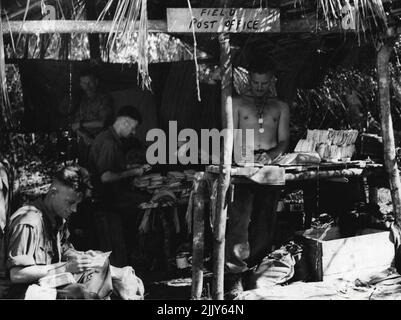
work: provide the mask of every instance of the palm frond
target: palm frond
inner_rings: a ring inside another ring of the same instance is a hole
[[[6,71],[5,56],[5,50],[3,34],[2,18],[0,14],[0,94],[1,96],[0,101],[1,111],[0,113],[3,118],[4,124],[9,127],[13,126],[12,125],[12,121],[10,101],[9,99],[7,87]],[[0,2],[0,13],[2,8]]]
[[[142,4],[140,20],[140,31],[138,34],[138,82],[141,75],[142,80],[141,84],[143,90],[146,86],[146,88],[151,89],[151,79],[149,74],[148,65],[148,36],[147,27],[148,23],[147,12],[147,0],[142,0]]]
[[[383,6],[382,0],[346,0],[342,1],[338,0],[317,0],[316,4],[317,10],[316,15],[322,12],[324,21],[326,21],[327,28],[330,30],[335,22],[339,23],[342,17],[342,9],[345,7],[351,8],[352,5],[355,10],[355,16],[351,15],[351,19],[354,19],[355,27],[355,32],[360,33],[360,32],[365,33],[368,29],[377,28],[382,28],[387,26],[387,20],[386,13]],[[294,7],[299,1],[301,0],[294,0]]]
[[[110,48],[114,47],[118,38],[120,39],[122,44],[129,43],[134,33],[138,31],[138,81],[140,76],[141,77],[143,89],[145,87],[150,90],[151,79],[150,78],[148,68],[148,35],[147,26],[148,22],[147,15],[147,0],[119,0],[117,4],[108,38],[107,44]],[[115,0],[109,0],[99,16],[98,20],[102,20],[110,10]],[[136,30],[135,26],[137,19],[140,19],[139,24],[139,30]]]
[[[30,5],[30,0],[28,0],[26,6],[23,19],[23,22],[25,22],[29,9]],[[20,29],[20,30],[17,41],[17,46],[19,42],[21,37],[21,32],[23,27],[23,23],[22,22]]]

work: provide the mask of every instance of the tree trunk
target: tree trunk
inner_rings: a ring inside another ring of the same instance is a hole
[[[226,34],[219,35],[220,51],[221,81],[221,96],[223,129],[226,129],[226,133],[224,136],[224,146],[220,157],[219,176],[217,198],[216,218],[214,228],[213,272],[213,284],[212,297],[216,300],[224,300],[224,270],[225,248],[225,237],[227,213],[227,207],[226,196],[230,183],[230,176],[233,145],[233,122],[232,99],[232,91],[231,87],[232,79],[232,65],[231,61],[229,36]]]
[[[393,47],[389,42],[385,42],[378,52],[377,61],[378,82],[379,90],[379,96],[381,115],[381,124],[384,149],[384,158],[385,166],[389,179],[393,207],[396,223],[401,228],[401,186],[399,170],[397,164],[396,158],[394,134],[391,114],[390,99],[390,93],[389,89],[390,83],[390,78],[388,64],[389,66],[389,60]]]

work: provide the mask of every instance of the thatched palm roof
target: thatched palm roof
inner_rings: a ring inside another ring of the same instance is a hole
[[[325,36],[312,34],[313,31],[323,31],[327,33],[327,24],[332,22],[338,25],[340,16],[338,10],[340,1],[334,0],[232,0],[228,2],[230,7],[247,7],[255,8],[262,7],[279,8],[282,25],[292,23],[297,27],[299,22],[303,23],[307,22],[312,27],[305,33],[296,34],[242,35],[232,35],[231,40],[234,50],[234,64],[245,66],[255,52],[259,52],[259,58],[270,57],[283,72],[299,67],[311,51],[318,50],[325,45],[325,39],[331,35]],[[42,18],[41,4],[45,3],[54,5],[57,9],[57,19],[78,19],[95,20],[110,0],[34,0],[2,0],[2,17],[12,20],[36,20]],[[386,26],[397,26],[400,20],[401,12],[401,0],[354,0],[350,2],[361,6],[360,22],[358,25],[361,30],[370,28],[372,32],[383,31]],[[134,4],[147,3],[147,9],[148,19],[157,20],[165,20],[167,8],[181,7],[185,8],[189,6],[187,0],[126,0]],[[216,35],[210,34],[206,35],[198,34],[197,38],[198,48],[208,53],[218,61],[219,57],[219,48]],[[220,0],[191,0],[191,7],[219,7]],[[143,76],[147,74],[146,67],[148,62],[141,53],[141,60],[138,64]],[[104,16],[104,20],[112,20],[117,1],[113,1],[109,11]],[[178,36],[187,43],[193,44],[192,35],[184,34]],[[143,29],[140,47],[145,46]],[[135,17],[141,16],[139,10]],[[86,4],[88,10],[83,10]],[[321,21],[317,22],[316,15]],[[318,28],[313,28],[318,24]]]

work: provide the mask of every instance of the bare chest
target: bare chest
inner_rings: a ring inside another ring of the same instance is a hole
[[[253,127],[256,125],[263,125],[263,127],[275,127],[278,125],[280,114],[278,110],[273,106],[266,106],[262,108],[257,108],[254,106],[250,106],[242,109],[239,114],[240,121],[241,127],[246,128]]]

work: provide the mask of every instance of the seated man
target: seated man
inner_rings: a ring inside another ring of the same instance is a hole
[[[250,185],[237,185],[235,189],[234,200],[229,208],[226,235],[226,289],[234,295],[242,290],[241,274],[260,261],[271,249],[274,235],[276,216],[276,209],[281,189],[273,186]],[[255,146],[251,146],[255,153],[255,160],[264,164],[268,164],[287,150],[289,142],[289,109],[287,104],[277,99],[275,95],[275,77],[273,72],[269,67],[256,65],[250,67],[250,77],[251,93],[233,99],[234,129],[253,129]]]
[[[79,105],[73,116],[72,128],[77,134],[79,139],[78,150],[78,159],[81,166],[87,167],[88,163],[88,158],[90,146],[97,134],[99,134],[103,129],[108,127],[112,121],[114,114],[112,97],[108,94],[102,92],[99,88],[99,79],[94,69],[84,69],[80,75],[80,87],[82,90],[83,94],[80,100]]]
[[[71,214],[75,213],[78,205],[84,194],[86,185],[84,171],[79,167],[65,167],[57,172],[47,194],[33,203],[22,207],[13,214],[7,229],[7,266],[12,285],[8,294],[10,298],[24,298],[27,287],[46,276],[69,272],[73,275],[78,284],[71,284],[59,291],[59,297],[84,298],[94,298],[101,299],[109,297],[113,290],[114,282],[120,280],[127,270],[114,267],[109,264],[107,259],[98,259],[99,253],[92,251],[82,252],[75,250],[69,240],[69,234],[66,223]],[[142,286],[141,282],[138,277],[138,285]]]
[[[132,178],[143,175],[144,172],[150,169],[149,165],[137,165],[130,167],[127,163],[127,159],[125,150],[123,146],[122,140],[134,136],[136,127],[142,122],[142,117],[136,108],[132,106],[124,106],[119,110],[116,118],[112,126],[98,135],[95,139],[91,147],[89,157],[89,167],[94,179],[94,187],[97,194],[99,206],[99,212],[104,212],[97,215],[97,222],[100,229],[98,232],[102,234],[100,238],[102,250],[106,247],[113,248],[112,261],[119,265],[126,265],[128,256],[133,253],[136,233],[136,221],[138,210],[138,205],[149,200],[151,195],[132,191]],[[126,230],[121,230],[123,225]]]

